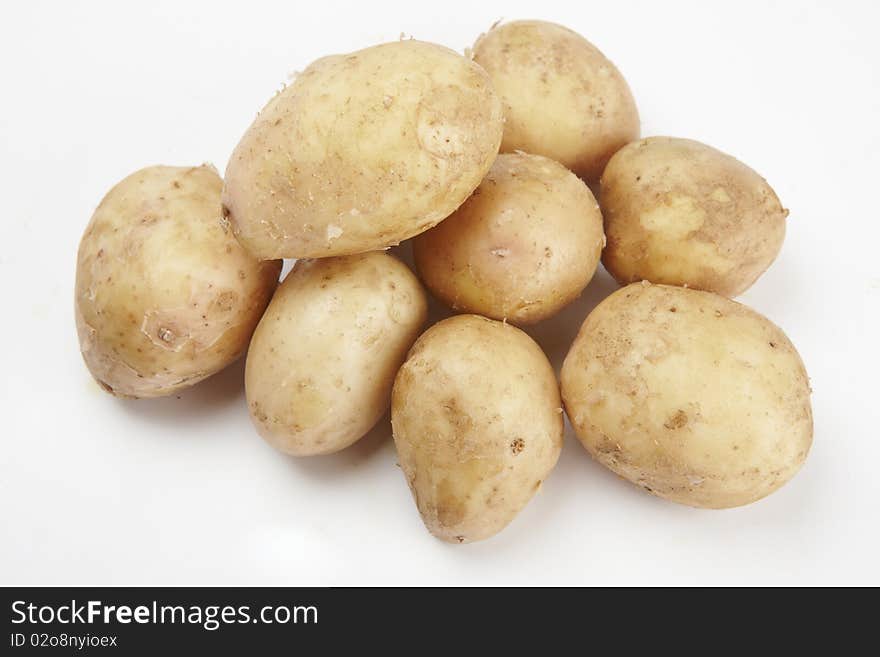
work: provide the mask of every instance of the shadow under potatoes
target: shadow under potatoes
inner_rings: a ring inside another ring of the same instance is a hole
[[[522,327],[542,348],[557,371],[561,368],[562,362],[587,315],[604,299],[620,287],[601,265],[580,297],[564,308],[556,315],[536,324]]]
[[[166,397],[151,399],[130,399],[120,398],[115,400],[126,413],[140,420],[154,423],[175,430],[173,435],[179,435],[179,429],[215,415],[233,404],[239,404],[243,410],[247,408],[244,402],[244,376],[245,358],[243,356],[216,374],[187,389]]]
[[[299,456],[286,456],[291,468],[300,474],[323,480],[343,476],[365,466],[376,458],[382,450],[387,450],[389,454],[389,459],[395,459],[392,443],[392,432],[389,409],[370,431],[352,445],[332,454],[305,457]]]

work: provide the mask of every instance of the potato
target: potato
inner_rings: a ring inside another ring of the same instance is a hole
[[[260,434],[272,445],[287,453],[300,456],[332,453],[347,447],[366,434],[388,409],[394,377],[426,319],[427,303],[419,282],[404,264],[382,251],[367,254],[297,262],[278,290],[254,333],[246,362],[246,394],[251,417]]]
[[[603,264],[619,283],[624,284],[641,280],[700,289],[732,297],[747,290],[776,258],[785,236],[785,219],[788,214],[772,189],[758,174],[732,157],[696,141],[665,137],[653,137],[627,145],[611,159],[601,179],[600,198],[608,244],[603,254]]]
[[[563,418],[557,382],[552,367],[538,345],[522,331],[510,325],[474,315],[460,315],[439,322],[419,338],[396,377],[392,398],[392,427],[400,464],[428,531],[444,541],[460,543],[486,539],[508,525],[539,488],[556,463],[563,442]]]
[[[258,262],[239,245],[222,216],[220,198],[222,182],[213,166],[196,167],[155,166],[139,170],[116,185],[102,200],[84,233],[78,252],[75,298],[76,323],[83,359],[97,382],[109,392],[124,397],[155,397],[168,395],[199,382],[237,359],[245,347],[277,284],[282,262]]]
[[[627,83],[618,70],[597,48],[577,33],[559,25],[541,21],[515,21],[495,27],[478,39],[473,48],[473,60],[486,69],[502,99],[505,118],[502,152],[522,151],[546,156],[559,162],[586,180],[596,181],[611,155],[625,144],[639,138],[640,122],[636,105]]]
[[[804,462],[813,440],[809,381],[799,355],[784,333],[767,319],[747,307],[712,293],[638,282],[615,292],[594,309],[581,328],[562,366],[562,394],[569,417],[582,443],[600,463],[651,493],[679,503],[705,508],[724,508],[747,504],[766,496],[790,480]]]
[[[586,185],[560,164],[540,156],[518,153],[499,155],[487,176],[471,197],[453,214],[434,228],[416,237],[413,243],[415,263],[423,281],[435,295],[452,308],[522,324],[537,322],[553,315],[579,295],[595,273],[604,243],[602,220],[596,200]]]
[[[502,132],[502,109],[488,77],[479,66],[451,50],[433,44],[410,40],[379,45],[347,55],[326,57],[315,62],[269,102],[237,146],[227,167],[224,205],[239,240],[258,258],[306,258],[353,254],[388,247],[436,225],[464,201],[484,177],[498,151]]]

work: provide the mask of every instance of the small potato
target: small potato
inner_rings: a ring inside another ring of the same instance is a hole
[[[595,308],[581,327],[562,368],[562,394],[569,417],[583,445],[600,463],[651,493],[679,503],[705,508],[725,508],[748,504],[770,494],[792,478],[804,461],[812,443],[812,418],[808,377],[797,351],[780,329],[752,309],[712,293],[638,282],[615,292]]]
[[[388,409],[393,378],[426,320],[427,302],[418,280],[404,264],[382,251],[359,255],[297,262],[278,290],[255,331],[248,354],[245,374],[247,399],[251,417],[260,434],[277,449],[298,456],[326,454],[346,448],[366,434]]]
[[[471,197],[453,214],[434,228],[416,237],[413,243],[416,266],[424,282],[435,295],[452,308],[522,324],[537,322],[553,315],[579,295],[595,273],[604,243],[602,220],[596,200],[586,185],[562,165],[541,156],[519,153],[499,155],[487,176]]]
[[[784,239],[787,210],[783,208],[772,188],[754,171],[730,156],[696,141],[665,137],[652,137],[627,145],[611,159],[601,179],[600,199],[608,242],[602,258],[605,267],[622,285],[640,280],[701,289],[733,298],[748,289],[776,258]]]
[[[563,419],[558,386],[552,367],[538,345],[522,331],[512,326],[474,315],[459,315],[437,323],[419,338],[396,377],[392,398],[392,426],[400,464],[425,524],[432,534],[447,542],[460,543],[486,539],[503,529],[529,501],[557,462],[563,439]]]
[[[436,225],[463,202],[484,177],[498,151],[503,128],[501,106],[484,69],[446,47],[407,39],[373,47],[350,54],[326,57],[311,65],[268,103],[236,148],[226,170],[225,208],[239,240],[256,256],[263,259],[280,257],[307,258],[352,254],[388,247]]]
[[[154,166],[138,171],[117,184],[99,204],[82,238],[78,252],[75,298],[75,316],[81,351],[90,372],[104,389],[119,396],[141,398],[168,395],[203,380],[237,359],[243,352],[277,284],[282,262],[258,262],[239,245],[222,216],[220,198],[222,182],[213,166],[194,167]]]
[[[531,20],[506,23],[492,29],[477,40],[473,48],[473,59],[487,71],[502,99],[505,122],[501,152],[523,151],[546,156],[559,162],[586,180],[597,181],[609,158],[621,147],[638,138],[640,131],[639,115],[628,85],[616,67],[593,45],[574,31],[552,23]]]

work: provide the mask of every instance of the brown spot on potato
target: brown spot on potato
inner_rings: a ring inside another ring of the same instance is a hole
[[[688,416],[684,410],[679,409],[677,412],[668,418],[664,425],[667,429],[674,430],[684,427],[688,424]]]
[[[234,291],[227,290],[216,297],[214,304],[217,309],[222,312],[229,312],[235,307],[238,297],[238,296]]]
[[[436,496],[436,503],[437,517],[440,524],[447,527],[455,526],[464,520],[466,512],[465,504],[458,494],[455,484],[448,479],[443,479],[437,487]]]
[[[521,438],[516,438],[510,443],[511,450],[514,455],[518,455],[523,451],[525,447],[525,441]]]
[[[268,420],[268,415],[263,411],[258,402],[252,402],[252,413],[254,417],[261,422],[264,423]]]

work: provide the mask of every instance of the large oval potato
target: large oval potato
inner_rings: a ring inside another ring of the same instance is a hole
[[[410,40],[376,46],[347,55],[326,57],[312,64],[266,106],[238,144],[227,167],[224,205],[240,241],[258,258],[308,258],[351,254],[388,247],[434,226],[461,204],[481,181],[497,153],[502,133],[502,108],[485,70],[460,55],[439,45]]]
[[[473,59],[488,72],[502,100],[505,122],[501,151],[506,152],[520,150],[549,157],[559,162],[586,180],[595,181],[614,152],[640,135],[640,122],[635,102],[626,81],[615,66],[598,49],[576,32],[552,23],[530,20],[505,23],[494,27],[477,40],[473,48]]]
[[[335,452],[352,444],[369,431],[388,409],[394,377],[426,319],[427,302],[418,280],[404,264],[382,251],[367,254],[297,262],[278,290],[253,335],[246,363],[246,394],[251,417],[260,434],[274,447],[293,455],[315,455]]]
[[[486,177],[471,197],[449,217],[432,229],[416,237],[413,243],[415,263],[423,281],[436,296],[453,308],[519,324],[533,323],[552,316],[580,294],[595,272],[604,243],[602,217],[595,199],[587,186],[559,163],[544,157],[521,153],[499,155]]]
[[[812,443],[812,418],[808,378],[799,355],[784,333],[767,319],[747,307],[712,293],[638,282],[615,292],[595,308],[581,327],[562,368],[562,393],[567,413],[582,443],[600,463],[654,494],[689,506],[723,508],[746,504],[766,496],[787,482],[803,464]]]
[[[538,345],[522,331],[510,325],[474,315],[460,315],[441,321],[418,338],[395,380],[392,398],[393,433],[401,467],[429,532],[447,542],[463,543],[488,538],[506,526],[532,497],[558,460],[563,440],[563,419],[557,381],[553,369]]]
[[[757,173],[731,156],[693,140],[664,137],[652,137],[628,145],[613,156],[600,180],[600,200],[608,242],[602,262],[616,280],[624,284],[641,280],[700,289],[732,297],[747,290],[776,258],[784,239],[787,214],[773,190]]]
[[[222,182],[213,166],[194,167],[155,166],[138,171],[117,184],[100,203],[84,233],[78,251],[75,298],[76,322],[83,359],[96,380],[109,392],[125,397],[155,397],[170,394],[200,381],[231,363],[243,352],[277,284],[282,262],[258,262],[237,242],[222,215],[220,198]]]

